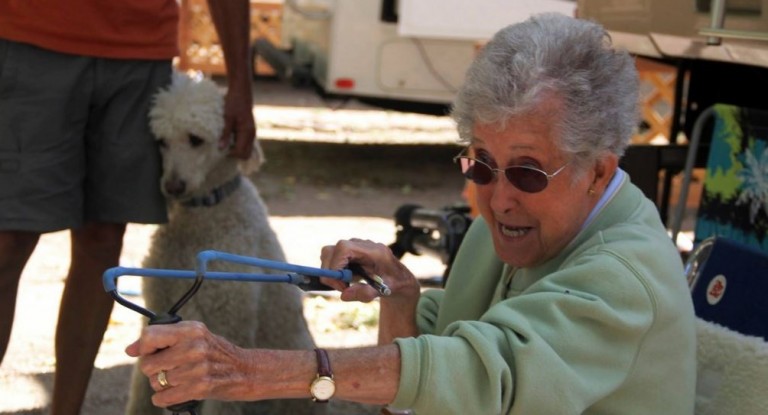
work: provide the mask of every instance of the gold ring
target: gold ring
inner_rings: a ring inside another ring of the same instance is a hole
[[[170,384],[167,379],[167,373],[165,370],[161,370],[161,371],[157,373],[156,378],[159,384],[162,388],[166,388],[170,387]]]

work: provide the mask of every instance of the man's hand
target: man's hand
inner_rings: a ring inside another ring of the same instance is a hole
[[[229,148],[229,156],[247,160],[252,154],[256,132],[256,127],[254,117],[252,110],[252,100],[250,88],[244,90],[235,90],[231,84],[226,95],[225,100],[224,128],[220,140],[220,148]]]
[[[252,110],[252,95],[251,86],[252,72],[250,60],[250,0],[233,0],[221,1],[209,0],[207,4],[223,50],[227,74],[228,89],[225,99],[225,123],[220,142],[221,149],[229,148],[229,155],[236,158],[247,159],[252,155],[256,133],[254,117]]]

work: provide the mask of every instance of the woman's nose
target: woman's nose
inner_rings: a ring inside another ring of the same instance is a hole
[[[518,199],[522,191],[513,185],[503,174],[499,174],[492,182],[486,185],[487,189],[485,189],[489,194],[489,206],[494,212],[503,213],[511,209],[514,205],[518,203]]]

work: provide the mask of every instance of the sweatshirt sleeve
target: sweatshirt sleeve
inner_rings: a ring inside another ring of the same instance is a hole
[[[441,289],[431,289],[423,292],[419,300],[417,318],[417,325],[421,334],[435,334],[437,321],[441,302],[445,291]]]
[[[594,255],[546,276],[491,307],[479,320],[462,320],[451,323],[440,336],[429,335],[395,340],[401,351],[401,381],[392,407],[413,409],[416,414],[580,414],[593,403],[617,389],[631,371],[644,335],[653,321],[654,305],[648,290],[635,273],[621,261],[609,255]],[[516,274],[515,278],[526,278]]]

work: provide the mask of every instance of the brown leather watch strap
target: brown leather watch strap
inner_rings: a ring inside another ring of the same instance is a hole
[[[316,348],[315,350],[317,358],[318,368],[318,375],[332,378],[333,376],[330,364],[330,360],[326,350],[320,348]]]
[[[335,382],[334,382],[330,364],[330,360],[326,350],[318,348],[315,349],[318,369],[316,377],[310,385],[310,394],[314,402],[321,403],[327,403],[334,394],[335,392]]]

